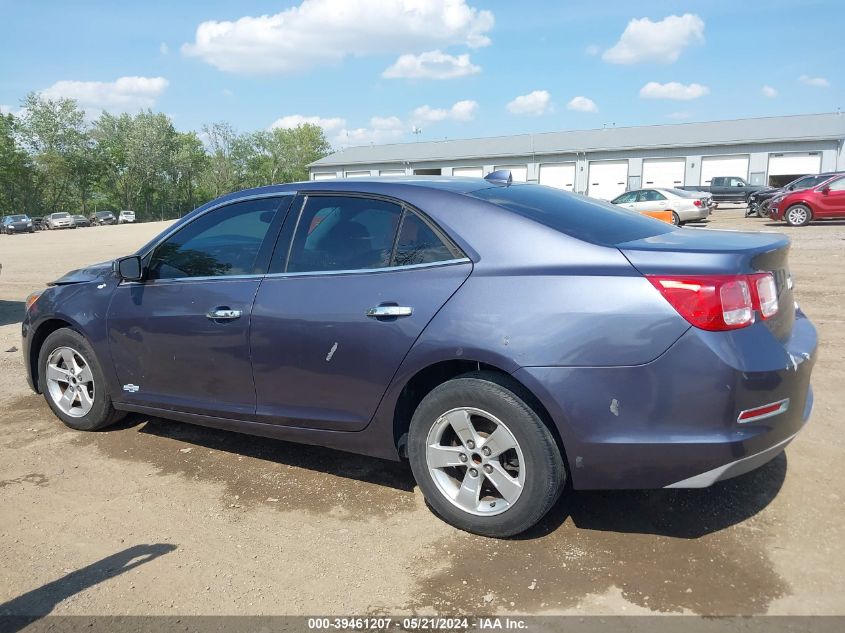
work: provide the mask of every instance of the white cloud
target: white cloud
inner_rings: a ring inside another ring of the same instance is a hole
[[[153,107],[157,100],[169,85],[169,81],[162,77],[148,77],[126,76],[111,82],[61,80],[40,92],[43,96],[50,99],[67,98],[76,100],[82,108],[89,111],[98,110],[131,111]]]
[[[545,113],[549,110],[551,101],[550,93],[545,90],[536,90],[524,95],[518,96],[507,104],[508,111],[515,115],[539,116]]]
[[[640,97],[650,99],[691,100],[699,98],[709,93],[709,87],[696,83],[685,85],[678,82],[670,82],[663,84],[655,82],[649,82],[641,88],[639,93]]]
[[[814,87],[827,88],[830,86],[830,82],[826,78],[822,77],[813,77],[806,75],[801,75],[799,79],[803,84]]]
[[[394,63],[382,73],[382,77],[392,79],[400,78],[415,79],[452,79],[479,73],[482,68],[471,63],[469,54],[463,54],[456,56],[446,54],[439,50],[435,50],[422,53],[420,55],[408,54],[401,55]]]
[[[159,46],[159,50],[161,55],[165,56],[169,54],[169,47],[166,42],[161,42]]]
[[[369,126],[351,129],[341,129],[332,139],[333,145],[337,147],[360,145],[388,143],[400,141],[404,135],[405,131],[403,122],[397,117],[381,117],[373,116],[369,122]]]
[[[427,105],[420,106],[413,111],[410,118],[416,123],[429,123],[438,122],[446,120],[463,121],[471,121],[474,117],[476,111],[478,107],[478,103],[471,100],[463,100],[455,103],[449,108],[432,108]]]
[[[305,116],[298,114],[294,114],[281,117],[275,121],[270,125],[270,129],[280,128],[291,129],[303,124],[310,124],[319,126],[328,134],[338,131],[346,126],[346,120],[339,117],[325,118],[317,116]]]
[[[631,20],[615,45],[603,53],[602,58],[608,62],[618,64],[633,64],[651,61],[662,63],[673,63],[677,61],[684,49],[690,45],[704,42],[705,22],[697,15],[688,13],[681,16],[671,15],[658,22],[653,22],[647,18]]]
[[[577,96],[568,102],[567,107],[570,110],[585,112],[597,112],[598,108],[594,101],[584,96]]]
[[[488,45],[491,41],[487,35],[494,25],[494,14],[467,5],[466,0],[303,0],[300,4],[273,15],[246,16],[234,21],[208,21],[198,24],[194,42],[182,45],[183,54],[196,57],[223,71],[242,73],[290,73],[324,65],[336,64],[349,56],[362,56],[376,54],[419,52],[455,45],[462,45],[474,48]]]
[[[768,85],[764,85],[761,90],[762,95],[768,98],[775,98],[778,94],[776,89]]]

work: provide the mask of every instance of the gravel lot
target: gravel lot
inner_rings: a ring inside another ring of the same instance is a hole
[[[816,408],[810,424],[784,454],[758,471],[702,491],[579,492],[567,494],[540,527],[519,539],[498,541],[457,532],[429,513],[406,465],[136,416],[112,430],[87,434],[67,430],[26,386],[20,354],[20,320],[26,295],[67,270],[131,252],[165,226],[159,223],[95,228],[0,237],[0,541],[0,612],[82,614],[218,614],[541,613],[845,614],[845,554],[842,523],[845,436],[841,413],[845,408],[845,222],[795,229],[743,217],[740,209],[717,210],[709,228],[787,231],[794,241],[791,259],[797,298],[820,331],[822,346],[814,377]]]

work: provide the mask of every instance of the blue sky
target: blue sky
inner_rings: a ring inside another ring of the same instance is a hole
[[[334,145],[415,140],[411,128],[420,127],[423,140],[543,131],[835,111],[845,105],[845,43],[841,3],[834,0],[668,2],[425,0],[168,1],[124,2],[32,2],[0,1],[6,29],[0,42],[0,105],[13,112],[28,91],[77,98],[94,117],[99,110],[121,111],[149,107],[169,114],[179,129],[199,129],[203,123],[224,120],[245,131],[309,120],[322,124]]]

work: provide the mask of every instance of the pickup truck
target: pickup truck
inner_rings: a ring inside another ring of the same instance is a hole
[[[690,191],[701,191],[710,193],[714,201],[741,202],[748,203],[748,199],[751,194],[757,191],[768,188],[761,185],[750,185],[746,183],[744,179],[740,177],[731,176],[729,177],[712,177],[710,186],[684,186],[677,188]]]

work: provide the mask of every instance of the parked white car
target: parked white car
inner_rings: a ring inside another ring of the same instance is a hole
[[[135,223],[135,215],[134,211],[128,210],[121,210],[118,216],[118,224],[129,223]]]
[[[672,188],[651,188],[629,191],[612,200],[612,204],[617,204],[641,213],[649,211],[672,211],[672,224],[679,225],[687,222],[703,220],[710,215],[713,205],[711,199],[703,192],[686,191]]]
[[[48,229],[76,228],[75,222],[72,216],[66,212],[57,212],[47,215],[44,221]]]

